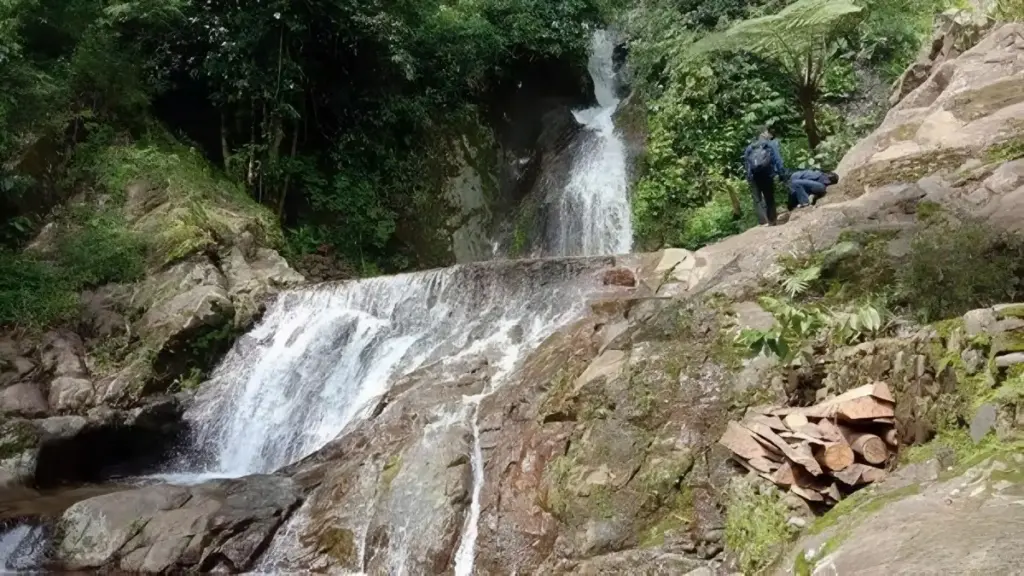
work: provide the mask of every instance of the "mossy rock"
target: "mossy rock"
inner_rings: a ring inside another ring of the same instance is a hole
[[[398,453],[390,456],[386,462],[380,477],[380,484],[383,492],[390,492],[391,485],[402,468],[402,454]]]
[[[354,567],[358,561],[358,550],[354,533],[351,529],[329,525],[323,527],[314,534],[303,536],[302,541],[305,546],[313,548],[318,552],[329,557],[339,565],[345,567]]]
[[[40,431],[28,420],[12,420],[0,426],[0,460],[3,460],[16,457],[37,447],[41,439]]]
[[[1013,304],[997,307],[995,311],[997,319],[1002,320],[1008,318],[1024,319],[1024,304]]]
[[[968,149],[953,149],[946,148],[919,152],[890,160],[875,161],[851,172],[847,179],[850,183],[846,189],[848,194],[853,197],[861,195],[866,187],[877,187],[896,184],[912,184],[929,175],[946,170],[953,170],[975,155]]]

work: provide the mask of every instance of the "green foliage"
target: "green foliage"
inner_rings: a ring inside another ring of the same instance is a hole
[[[169,187],[195,197],[190,185],[208,186],[213,180],[201,157],[215,160],[231,177],[231,187],[218,182],[214,187],[247,195],[269,208],[267,223],[316,231],[318,243],[330,245],[343,259],[384,270],[447,263],[450,208],[442,192],[454,166],[451,142],[482,123],[481,107],[536,61],[559,59],[582,66],[590,27],[609,8],[587,0],[476,0],[457,2],[418,0],[382,5],[353,2],[275,0],[254,4],[204,2],[200,0],[69,0],[10,0],[0,5],[0,77],[5,91],[0,103],[0,165],[39,141],[53,144],[44,161],[62,160],[40,170],[47,179],[59,175],[69,151],[84,140],[103,142],[110,150],[102,151],[90,171],[114,194],[120,194],[126,181],[139,177],[178,180]],[[203,214],[179,214],[163,251],[170,261],[206,245],[206,232],[216,237],[217,214]],[[12,176],[0,170],[0,239],[11,246],[23,241],[25,220],[5,220],[45,212],[28,194],[14,193],[2,186]],[[200,153],[185,154],[161,136],[152,141],[150,114],[155,112],[179,138],[184,133]],[[171,169],[171,173],[147,174],[148,168]],[[159,165],[176,156],[181,166]]]
[[[783,365],[800,364],[813,360],[815,342],[822,339],[838,345],[854,344],[876,337],[888,327],[888,318],[891,314],[869,302],[850,305],[843,309],[829,309],[816,306],[798,306],[786,301],[768,297],[761,297],[760,304],[775,317],[775,324],[769,330],[743,329],[736,337],[736,343],[745,348],[753,355],[763,354],[776,356]]]
[[[59,222],[60,229],[53,251],[45,256],[34,253],[18,254],[0,250],[0,326],[23,326],[37,328],[61,323],[70,320],[77,314],[79,307],[78,293],[83,289],[113,282],[131,282],[140,277],[145,269],[145,243],[139,236],[129,231],[120,219],[106,214],[92,214],[81,222],[74,219]]]
[[[138,235],[128,230],[119,218],[105,215],[98,215],[60,236],[57,245],[57,264],[75,287],[91,287],[113,282],[131,282],[141,277],[145,270],[145,243]]]
[[[844,44],[842,34],[848,30],[862,11],[861,7],[848,0],[797,0],[777,13],[738,22],[724,32],[708,35],[693,46],[691,53],[698,55],[719,51],[745,51],[770,60],[791,80],[796,88],[796,96],[804,117],[805,129],[811,150],[816,148],[821,140],[815,117],[823,80]]]
[[[786,275],[783,279],[781,284],[783,289],[790,298],[794,297],[805,292],[809,287],[811,283],[817,280],[821,277],[822,269],[820,265],[815,264],[804,268],[802,268]]]
[[[74,292],[62,270],[50,263],[31,255],[16,254],[6,251],[0,251],[0,326],[16,326],[38,327],[50,325],[68,320],[76,314],[78,306],[78,294]]]
[[[985,152],[985,157],[988,162],[1007,162],[1019,159],[1024,157],[1024,137],[1013,138],[989,148]]]
[[[644,0],[626,12],[622,19],[630,38],[629,58],[638,91],[648,103],[648,153],[632,199],[637,245],[646,250],[668,245],[694,249],[754,225],[741,159],[744,147],[766,123],[772,125],[782,144],[783,158],[788,168],[805,167],[832,169],[852,145],[881,121],[886,105],[881,101],[855,107],[858,113],[851,116],[847,103],[873,94],[862,92],[865,78],[877,77],[888,83],[906,68],[929,33],[933,15],[941,9],[942,0],[880,0],[854,4],[818,0],[794,3],[725,1],[712,3]],[[811,90],[794,91],[794,82],[807,85],[807,76],[797,77],[807,58],[793,58],[801,49],[812,53]],[[815,130],[822,139],[814,147],[802,129],[808,102],[813,104]],[[739,32],[767,27],[787,30],[785,35]],[[720,53],[709,59],[693,58],[710,48],[739,50]],[[776,204],[785,205],[787,189],[779,184]],[[730,194],[740,202],[740,216],[735,219]],[[760,50],[764,43],[779,50]],[[792,33],[798,28],[808,33]]]
[[[931,36],[933,17],[955,3],[949,0],[866,0],[860,3],[864,7],[866,16],[860,23],[857,30],[856,55],[857,59],[880,73],[883,80],[894,81],[916,57],[921,45]]]
[[[959,316],[972,309],[1012,300],[1017,293],[1020,249],[1013,241],[998,237],[980,222],[966,221],[962,223],[939,222],[920,231],[913,240],[907,260],[898,270],[900,299],[923,320],[928,321]]]
[[[657,248],[666,245],[695,245],[713,240],[754,221],[749,218],[739,225],[716,226],[705,231],[687,232],[687,223],[694,218],[697,210],[716,200],[721,208],[730,196],[747,199],[748,186],[736,161],[746,142],[765,123],[783,116],[787,111],[781,78],[763,77],[758,71],[761,65],[754,59],[744,56],[734,56],[707,63],[694,63],[671,70],[680,78],[671,78],[668,87],[649,103],[648,146],[644,157],[643,174],[633,193],[634,228],[639,243],[646,248]],[[751,94],[757,94],[758,98],[752,102]]]
[[[260,225],[251,231],[262,241],[273,248],[284,248],[284,239],[274,213],[250,200],[242,186],[213,169],[197,150],[176,143],[162,131],[152,131],[144,139],[132,144],[111,144],[101,137],[94,138],[81,148],[76,156],[76,170],[105,188],[119,205],[126,202],[126,192],[132,185],[140,188],[139,195],[164,196],[169,208],[161,212],[157,220],[146,223],[150,260],[157,265],[167,264],[214,246],[217,239],[233,234],[239,217],[253,218]]]
[[[781,497],[780,492],[772,486],[761,490],[750,484],[743,482],[735,482],[729,489],[726,511],[725,541],[727,546],[737,557],[740,569],[746,574],[756,574],[770,566],[784,551],[785,546],[795,534],[795,530],[787,524],[788,510]]]
[[[1024,21],[1024,0],[997,0],[992,14],[998,19],[1002,21]]]
[[[740,202],[740,198],[745,199],[749,194],[747,184],[740,179],[729,179],[722,182],[726,189],[714,192],[710,202],[695,209],[685,212],[681,216],[685,223],[681,225],[681,233],[679,239],[667,243],[691,250],[695,250],[729,236],[740,233],[757,225],[757,220],[752,210],[740,210],[740,217],[736,216],[733,200]]]

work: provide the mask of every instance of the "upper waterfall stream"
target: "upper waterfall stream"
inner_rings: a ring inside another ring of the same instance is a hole
[[[628,253],[632,246],[632,230],[630,206],[628,194],[628,175],[626,145],[614,124],[613,117],[620,104],[617,94],[618,82],[614,59],[615,43],[611,33],[599,29],[593,34],[588,69],[593,81],[597,105],[587,109],[574,111],[575,118],[584,128],[574,155],[568,182],[559,199],[556,236],[550,250],[561,256],[618,254]]]

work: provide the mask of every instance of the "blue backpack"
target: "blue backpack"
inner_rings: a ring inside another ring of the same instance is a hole
[[[748,160],[750,168],[752,174],[762,175],[772,170],[772,152],[768,143],[762,140],[754,144],[749,156]]]

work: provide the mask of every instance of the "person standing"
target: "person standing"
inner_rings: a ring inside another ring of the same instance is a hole
[[[781,180],[785,178],[785,170],[779,144],[770,128],[766,128],[756,141],[747,146],[744,152],[744,161],[746,173],[746,178],[751,189],[755,213],[760,225],[775,225],[777,218],[774,191],[774,181],[777,176]]]
[[[788,202],[790,209],[797,207],[801,208],[806,207],[815,202],[826,193],[826,188],[839,182],[839,176],[833,172],[824,172],[812,169],[795,171],[790,177],[790,192]]]

